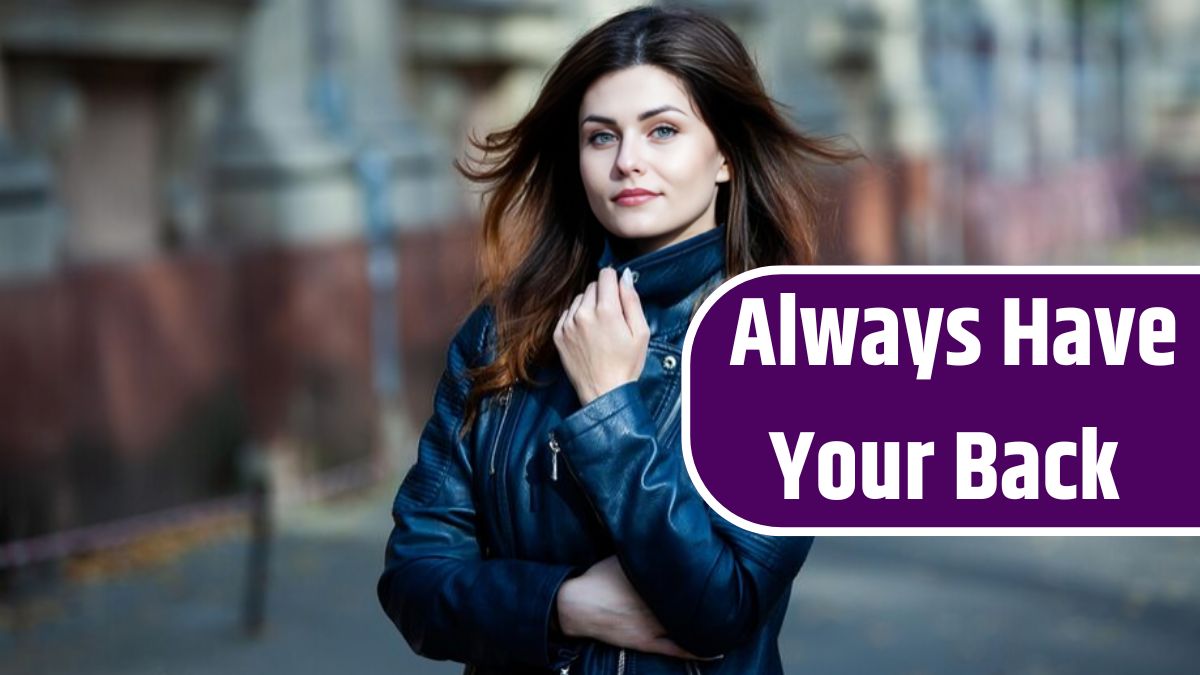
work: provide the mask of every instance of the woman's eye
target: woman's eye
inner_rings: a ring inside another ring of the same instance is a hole
[[[615,139],[615,135],[610,132],[605,131],[601,131],[592,134],[588,139],[589,143],[594,145],[599,144],[605,144],[610,142]]]
[[[660,139],[670,138],[676,134],[677,130],[672,127],[663,125],[665,126],[659,126],[653,129],[651,133],[655,138]]]

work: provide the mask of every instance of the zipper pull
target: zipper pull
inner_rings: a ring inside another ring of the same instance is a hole
[[[512,393],[512,387],[510,386],[499,393],[496,400],[496,404],[499,405],[501,410],[500,427],[497,431],[495,439],[493,443],[489,461],[489,475],[495,475],[496,471],[496,467],[495,463],[496,453],[507,416]]]
[[[551,481],[558,481],[558,454],[560,453],[561,449],[557,440],[552,432],[549,435],[549,447],[551,451],[552,462],[551,469]]]

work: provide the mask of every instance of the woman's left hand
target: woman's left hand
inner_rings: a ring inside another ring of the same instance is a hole
[[[643,368],[648,348],[649,330],[630,272],[626,270],[619,282],[614,268],[607,267],[601,270],[598,280],[589,284],[584,292],[576,296],[569,308],[560,316],[553,337],[566,373],[583,405],[625,383],[637,380]]]

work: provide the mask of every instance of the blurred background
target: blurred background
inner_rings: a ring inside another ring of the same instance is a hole
[[[413,656],[375,602],[391,497],[414,454],[449,338],[473,302],[479,199],[450,168],[468,137],[516,121],[535,96],[542,77],[575,36],[629,3],[588,0],[0,0],[0,673],[459,672]],[[1200,247],[1200,1],[1183,0],[713,0],[698,5],[735,26],[751,49],[772,92],[810,133],[847,135],[870,159],[828,174],[831,207],[821,227],[824,263],[1198,264]],[[1191,673],[1200,661],[1200,541],[1189,538],[824,538],[797,581],[782,644],[787,672],[961,673]]]

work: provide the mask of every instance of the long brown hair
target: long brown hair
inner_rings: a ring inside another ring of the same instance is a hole
[[[577,117],[583,96],[592,83],[607,73],[637,65],[657,66],[679,78],[730,164],[732,179],[719,187],[716,209],[718,222],[726,223],[726,273],[730,276],[762,265],[811,263],[815,252],[814,231],[818,194],[809,172],[813,162],[838,163],[858,156],[826,140],[809,137],[796,130],[766,93],[754,63],[737,35],[719,20],[691,9],[642,7],[612,17],[576,41],[553,68],[532,108],[514,126],[470,141],[483,157],[454,164],[468,179],[486,185],[480,299],[491,304],[496,322],[495,360],[475,371],[467,409],[468,427],[482,397],[520,382],[530,382],[530,368],[553,355],[552,333],[559,314],[593,277],[605,232],[588,205],[578,166]]]

